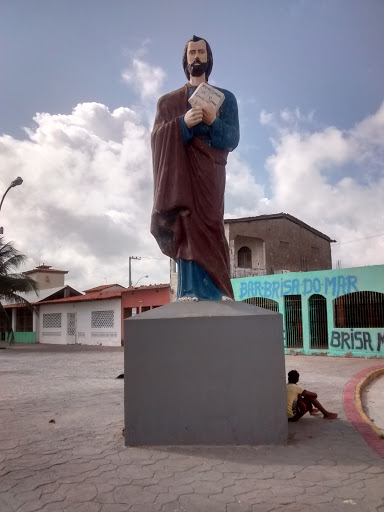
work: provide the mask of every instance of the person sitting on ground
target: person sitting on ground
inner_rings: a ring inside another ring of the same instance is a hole
[[[306,390],[297,385],[299,378],[299,374],[296,370],[292,370],[288,373],[287,396],[287,406],[288,422],[298,421],[307,411],[312,415],[322,411],[324,419],[336,419],[338,414],[332,413],[326,410],[317,399],[317,394]]]

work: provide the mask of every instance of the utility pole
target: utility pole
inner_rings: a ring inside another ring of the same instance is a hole
[[[133,287],[132,286],[131,269],[131,261],[132,259],[137,260],[141,260],[141,257],[139,257],[129,256],[129,288]]]

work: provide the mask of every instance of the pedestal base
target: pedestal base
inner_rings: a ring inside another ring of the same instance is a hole
[[[268,310],[237,302],[221,302],[201,301],[193,303],[176,302],[138,315],[125,321],[125,444],[129,446],[146,445],[168,445],[283,444],[287,439],[286,394],[282,315]]]

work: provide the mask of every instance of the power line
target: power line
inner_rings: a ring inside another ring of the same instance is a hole
[[[356,241],[360,241],[377,237],[384,236],[384,233],[379,234],[373,235],[372,235],[365,237],[352,240],[344,242],[338,242],[339,245],[343,245],[356,242]]]
[[[165,261],[170,259],[168,258],[163,258],[147,257],[141,257],[141,259],[152,259]]]

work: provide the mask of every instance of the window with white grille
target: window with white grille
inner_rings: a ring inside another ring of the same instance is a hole
[[[76,313],[67,313],[67,335],[69,336],[73,336],[75,335],[76,327]]]
[[[52,313],[50,314],[43,314],[43,328],[61,328],[62,324],[62,314],[60,313]]]
[[[113,328],[114,326],[114,311],[112,310],[108,310],[104,311],[93,311],[92,314],[92,318],[91,327],[94,328]]]

